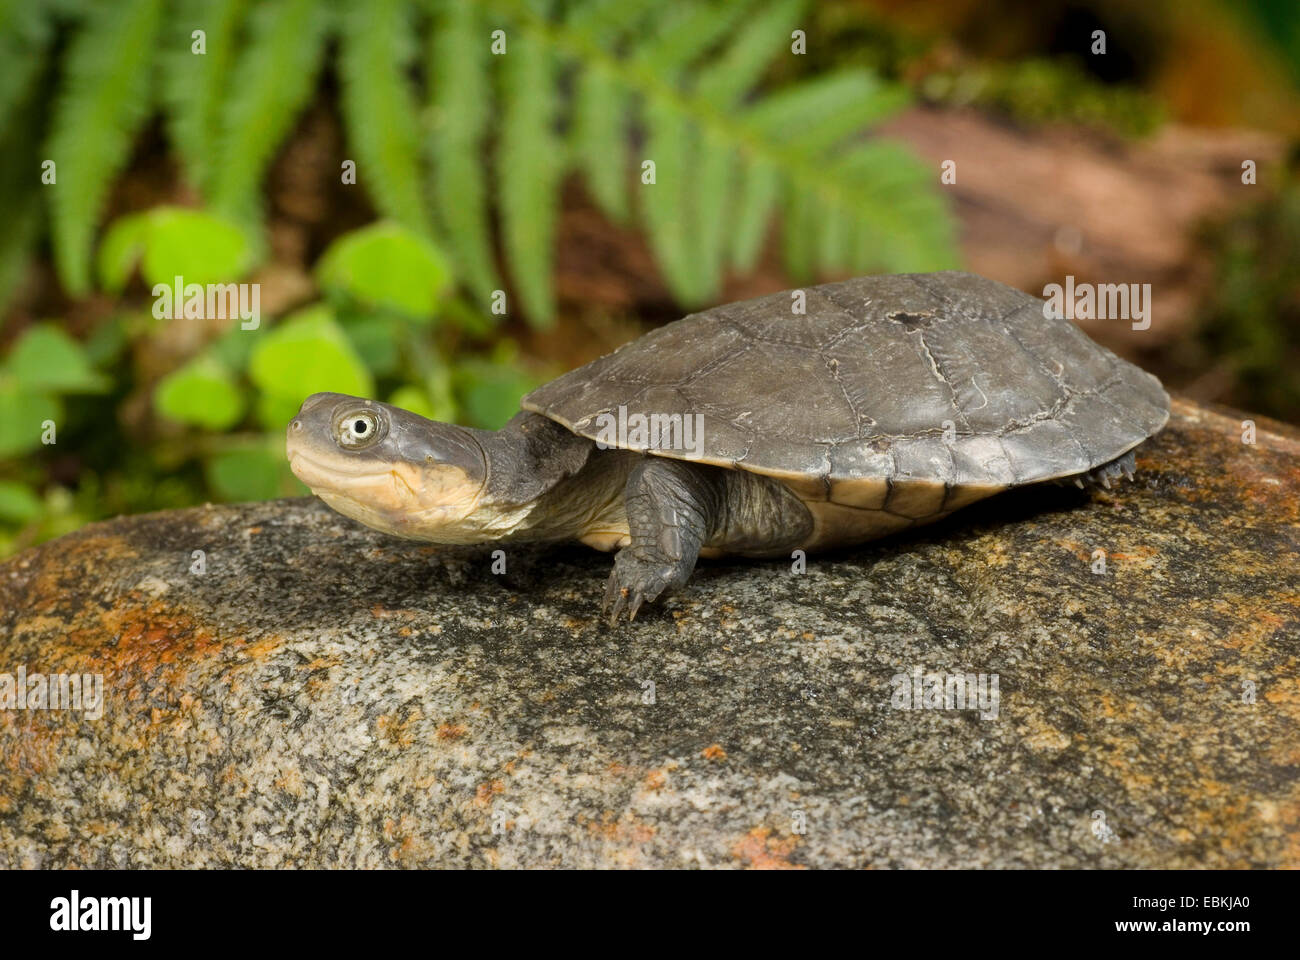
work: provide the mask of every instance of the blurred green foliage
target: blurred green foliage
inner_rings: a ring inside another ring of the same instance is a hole
[[[841,67],[864,68],[911,90],[921,101],[948,106],[977,106],[1000,112],[1025,125],[1056,123],[1080,125],[1126,137],[1141,137],[1155,131],[1167,117],[1159,99],[1131,84],[1105,82],[1090,74],[1078,55],[979,58],[957,51],[941,33],[905,29],[879,11],[852,0],[826,0],[811,10],[812,28],[824,49],[823,58]],[[784,66],[784,73],[797,78],[809,67],[795,62]],[[1050,21],[1054,12],[1049,6],[1040,13]]]
[[[1091,78],[1075,60],[1030,58],[1008,62],[990,62],[950,71],[937,71],[926,76],[919,87],[926,100],[952,105],[977,105],[997,109],[1024,124],[1062,123],[1107,130],[1126,137],[1142,137],[1154,132],[1166,119],[1164,111],[1154,98],[1132,87],[1102,83]]]
[[[179,275],[189,282],[201,284],[216,283],[242,276],[250,262],[249,244],[243,232],[235,225],[202,211],[161,205],[144,213],[120,217],[106,232],[99,248],[98,267],[101,289],[111,293],[120,293],[137,268],[149,285],[169,284]]]
[[[1212,231],[1207,239],[1216,253],[1216,279],[1211,300],[1203,306],[1200,336],[1186,348],[1197,354],[1187,362],[1191,369],[1221,370],[1235,386],[1229,402],[1285,419],[1300,408],[1300,286],[1296,271],[1300,260],[1300,184],[1294,173],[1276,197],[1252,205]]]
[[[1262,40],[1276,51],[1279,60],[1290,72],[1294,82],[1300,86],[1300,23],[1295,0],[1241,0],[1240,4],[1227,4],[1228,9],[1238,12]]]

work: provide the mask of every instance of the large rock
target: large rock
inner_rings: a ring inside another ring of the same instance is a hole
[[[1091,496],[1065,488],[1019,491],[964,511],[941,526],[832,557],[812,557],[801,576],[787,563],[705,562],[686,593],[631,625],[608,629],[593,616],[611,560],[580,548],[508,550],[506,575],[493,575],[491,548],[451,549],[392,541],[305,499],[117,518],[36,548],[0,566],[0,672],[103,674],[104,710],[0,710],[0,866],[831,866],[1300,866],[1300,686],[1297,681],[1300,432],[1261,421],[1256,445],[1243,444],[1240,419],[1178,403],[1169,428],[1141,452],[1137,482]],[[894,677],[917,669],[998,677],[997,710],[902,709]],[[206,573],[192,573],[193,551],[205,551]]]

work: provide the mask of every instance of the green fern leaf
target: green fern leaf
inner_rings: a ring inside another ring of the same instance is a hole
[[[700,73],[695,91],[700,97],[726,107],[737,101],[755,84],[772,61],[773,55],[782,50],[789,51],[790,35],[805,5],[804,0],[784,0],[763,9],[750,19],[739,35],[711,65]]]
[[[819,206],[815,198],[790,183],[786,189],[783,205],[781,247],[786,270],[800,284],[814,279],[816,270],[817,239]]]
[[[735,202],[732,185],[738,172],[735,140],[713,123],[690,124],[668,143],[680,146],[687,153],[669,158],[669,170],[664,170],[657,153],[664,140],[654,132],[671,130],[684,121],[680,105],[665,97],[665,103],[647,108],[647,125],[651,131],[649,153],[660,167],[660,176],[675,177],[678,168],[683,182],[664,184],[671,189],[647,194],[645,199],[663,209],[644,208],[652,240],[670,286],[688,304],[714,299],[719,291],[729,243],[729,210]],[[759,11],[729,44],[690,83],[711,109],[729,105],[756,82],[776,49],[780,49],[802,6],[802,0],[787,1]],[[678,79],[685,68],[729,34],[737,21],[749,12],[747,4],[737,3],[720,8],[705,4],[677,10],[676,22],[639,54],[640,62],[667,79]]]
[[[775,207],[781,192],[781,176],[776,166],[765,158],[755,158],[741,167],[740,186],[736,193],[734,220],[729,240],[729,259],[732,266],[743,272],[753,268],[761,251],[771,213]]]
[[[256,6],[250,18],[248,36],[231,79],[223,112],[218,165],[212,180],[211,206],[218,212],[246,225],[257,222],[260,212],[260,187],[266,166],[313,93],[331,23],[330,6],[321,0],[269,0]]]
[[[407,0],[348,0],[344,12],[340,64],[343,110],[351,147],[357,158],[357,176],[381,214],[427,236],[431,229],[423,196],[420,163],[421,135],[414,92],[406,74],[415,52],[410,6]]]
[[[766,97],[744,113],[743,121],[758,136],[777,141],[792,141],[804,154],[817,155],[896,113],[908,103],[908,96],[901,87],[887,87],[873,76],[858,69],[849,69],[815,78]]]
[[[564,26],[575,35],[608,51],[616,50],[627,34],[646,18],[649,13],[660,6],[660,0],[588,0],[575,5],[569,12]]]
[[[511,31],[507,55],[500,57],[502,114],[497,162],[503,246],[518,292],[531,322],[545,329],[553,324],[555,316],[552,269],[559,186],[565,160],[563,144],[555,128],[557,109],[557,74],[554,54],[542,31],[531,25]]]
[[[741,122],[760,140],[783,144],[805,164],[820,165],[828,152],[849,138],[859,136],[866,127],[893,114],[907,102],[907,94],[898,87],[886,87],[871,75],[856,69],[829,74],[770,95],[745,112]],[[745,171],[737,203],[736,227],[731,238],[731,263],[741,269],[750,269],[757,257],[779,186],[779,178],[772,164],[756,158]],[[866,269],[879,264],[856,253],[854,217],[839,206],[832,206],[822,232],[821,253],[811,258],[812,248],[804,248],[799,226],[784,246],[797,275],[806,278],[814,258],[825,269]],[[862,163],[853,169],[845,168],[846,178],[860,171],[865,185],[880,178],[884,168]],[[894,161],[874,152],[863,156],[884,163]],[[897,162],[910,163],[910,157]]]
[[[821,218],[818,228],[817,262],[822,270],[837,272],[849,269],[852,256],[852,225],[849,218],[843,211],[821,206]]]
[[[488,31],[476,5],[454,1],[441,5],[431,32],[429,75],[433,122],[426,144],[431,161],[432,191],[440,223],[445,232],[461,278],[479,299],[486,302],[500,285],[494,264],[489,222],[487,177],[484,167],[484,140],[488,129],[491,92],[487,70],[489,54],[487,47]]]
[[[93,6],[65,58],[65,74],[45,153],[54,162],[57,180],[51,187],[53,252],[56,268],[64,288],[73,295],[84,295],[90,287],[93,238],[110,183],[127,160],[134,136],[147,116],[150,103],[151,58],[141,53],[154,49],[160,24],[161,0],[124,0]]]
[[[598,205],[617,224],[626,224],[630,211],[628,201],[629,138],[632,131],[628,120],[632,103],[627,86],[602,60],[596,60],[578,73],[573,103],[571,151],[576,164]],[[594,0],[572,9],[566,25],[583,42],[604,51],[616,51],[627,41],[629,33],[640,25],[658,5],[655,0]]]
[[[658,183],[644,189],[642,209],[651,241],[670,286],[685,302],[696,303],[714,299],[720,286],[728,226],[725,216],[736,162],[732,144],[710,127],[689,123],[674,98],[659,96],[646,106],[646,124],[649,130],[647,158],[656,161]],[[717,46],[749,11],[750,3],[736,2],[725,4],[688,4],[666,12],[667,22],[635,56],[638,69],[654,73],[665,82],[678,83],[691,64]]]
[[[596,60],[578,74],[574,98],[570,146],[574,160],[599,206],[616,223],[625,224],[631,215],[628,200],[631,95],[619,76],[602,61]],[[596,0],[576,6],[565,25],[588,44],[607,51],[617,50],[626,40],[629,32],[637,27],[657,5],[657,0]]]
[[[691,261],[690,159],[693,154],[692,128],[685,116],[670,103],[652,99],[645,107],[643,120],[647,130],[645,148],[645,156],[654,163],[654,183],[639,183],[639,208],[651,248],[670,288],[686,302],[696,302],[701,292],[696,287],[697,274]]]
[[[694,197],[691,205],[694,219],[692,264],[694,272],[692,287],[700,302],[714,300],[719,293],[728,245],[729,218],[737,161],[736,149],[715,128],[704,127],[701,131],[698,155],[695,162]]]
[[[853,149],[831,165],[827,173],[827,183],[853,185],[854,191],[845,190],[845,201],[836,207],[852,214],[860,228],[869,231],[876,238],[865,243],[875,252],[870,260],[858,260],[853,266],[859,270],[877,269],[900,271],[949,269],[957,266],[956,249],[953,227],[942,197],[933,187],[938,175],[901,144],[885,140],[869,140]]]
[[[630,129],[627,119],[630,98],[613,73],[602,64],[595,64],[579,75],[574,103],[571,147],[576,161],[595,199],[605,213],[618,224],[626,222],[629,215],[627,178],[628,174],[628,141]]]
[[[676,82],[688,66],[727,37],[752,5],[747,0],[731,0],[725,3],[686,3],[668,8],[657,14],[660,20],[651,38],[636,50],[634,62],[637,67],[651,70],[667,82]]]
[[[220,129],[222,96],[230,77],[238,46],[238,33],[247,12],[248,0],[179,0],[167,36],[168,47],[162,58],[163,78],[163,101],[170,139],[176,148],[189,180],[203,192],[210,186],[214,167],[219,161],[217,135]],[[201,55],[192,51],[194,30],[204,30],[205,52]]]
[[[831,269],[934,269],[954,261],[951,224],[930,172],[901,146],[860,140],[869,127],[905,104],[906,95],[860,70],[836,72],[746,103],[774,59],[789,50],[790,35],[807,6],[804,0],[781,0],[771,3],[689,1],[654,10],[653,30],[637,31],[645,19],[640,0],[576,0],[561,22],[549,21],[524,0],[488,0],[488,5],[526,23],[574,74],[570,161],[581,171],[601,207],[616,220],[626,209],[619,182],[633,190],[639,220],[667,285],[688,306],[716,297],[727,264],[749,269],[760,254],[773,211],[782,209],[782,250],[792,273],[803,279]],[[628,177],[626,126],[642,134],[633,160],[655,163],[655,183],[646,185]],[[514,203],[502,193],[500,210],[508,223]],[[632,123],[622,118],[634,107]]]

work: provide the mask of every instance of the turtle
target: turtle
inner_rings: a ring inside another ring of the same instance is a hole
[[[1165,426],[1170,400],[1157,378],[1111,353],[1031,294],[968,272],[864,276],[719,306],[674,321],[526,394],[519,413],[497,432],[440,423],[382,402],[335,393],[308,396],[287,428],[286,452],[293,472],[331,508],[368,526],[402,537],[448,544],[574,540],[616,555],[600,607],[613,624],[687,584],[699,558],[725,554],[759,558],[844,548],[942,519],[965,506],[1014,487],[1054,481],[1095,487],[1134,473],[1134,449]]]

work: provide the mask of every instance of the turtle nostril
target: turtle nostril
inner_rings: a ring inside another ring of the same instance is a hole
[[[291,428],[295,431],[300,431],[302,428],[302,422],[298,419],[294,419],[291,423]]]

